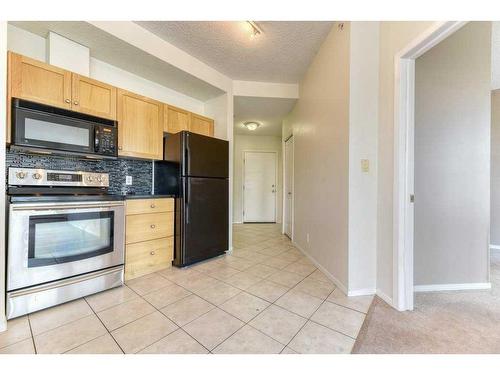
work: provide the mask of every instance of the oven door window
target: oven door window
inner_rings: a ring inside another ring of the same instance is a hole
[[[93,212],[47,215],[30,217],[29,226],[28,268],[66,263],[99,256],[113,251],[113,236],[114,214],[111,210],[104,212]]]

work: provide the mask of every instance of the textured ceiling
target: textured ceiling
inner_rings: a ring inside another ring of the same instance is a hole
[[[199,100],[205,101],[223,94],[221,90],[185,72],[180,69],[129,44],[83,21],[18,21],[9,23],[46,38],[50,30],[90,48],[91,56],[127,71]]]
[[[249,25],[243,21],[135,21],[141,26],[235,80],[243,80],[288,83],[298,83],[333,25],[333,22],[319,21],[287,21],[257,22],[263,33],[254,39],[250,37]]]
[[[271,98],[249,97],[234,97],[234,129],[236,134],[251,135],[266,135],[281,136],[282,120],[292,109],[297,99]],[[256,131],[250,131],[244,127],[243,123],[247,121],[256,121],[262,124]]]

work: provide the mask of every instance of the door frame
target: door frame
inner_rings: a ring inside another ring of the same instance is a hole
[[[287,192],[285,191],[286,181],[286,171],[287,167],[286,152],[286,143],[291,140],[292,142],[292,152],[293,156],[291,165],[292,171],[292,195],[290,211],[291,211],[291,240],[293,243],[294,235],[294,159],[294,138],[292,134],[283,141],[282,157],[283,163],[283,187],[282,192],[283,190],[282,203],[282,234],[285,234],[285,212],[286,200]]]
[[[246,158],[246,153],[271,153],[275,154],[275,194],[277,194],[278,184],[278,151],[272,150],[253,150],[242,150],[242,162],[243,166],[242,171],[242,184],[241,188],[242,190],[242,223],[245,223],[245,186]],[[277,221],[277,208],[278,200],[275,195],[274,219],[274,223],[278,222]],[[247,223],[252,223],[251,221]]]
[[[447,22],[436,22],[427,30],[411,42],[395,55],[394,112],[394,169],[393,192],[393,291],[392,306],[401,311],[413,310],[414,300],[414,282],[413,278],[414,268],[414,208],[411,198],[414,194],[414,142],[415,80],[415,60],[429,50],[464,26],[468,22],[445,21]]]

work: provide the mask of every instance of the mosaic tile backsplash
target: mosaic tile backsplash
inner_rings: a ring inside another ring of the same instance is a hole
[[[38,168],[73,171],[77,170],[93,172],[104,172],[109,173],[110,179],[109,194],[151,194],[152,188],[152,161],[125,159],[109,160],[111,159],[95,160],[69,156],[44,155],[26,154],[16,150],[7,150],[6,157],[6,167]],[[133,181],[132,185],[125,185],[126,175],[131,176]]]

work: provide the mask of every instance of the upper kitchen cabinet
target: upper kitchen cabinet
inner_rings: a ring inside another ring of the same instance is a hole
[[[214,133],[214,121],[211,119],[197,114],[191,113],[190,120],[189,129],[191,132],[213,137]]]
[[[116,113],[117,91],[116,87],[100,82],[90,78],[73,73],[72,76],[72,109],[76,111],[103,118],[116,119]]]
[[[156,101],[152,99],[119,89],[117,96],[118,138],[118,143],[119,149],[118,154],[122,156],[152,159],[163,159],[162,151],[163,145],[163,103]]]
[[[8,52],[8,96],[7,137],[7,142],[10,142],[10,98],[19,98],[34,102],[71,110],[103,118],[115,120],[116,116],[117,88],[87,77],[82,76],[52,65],[11,52]]]
[[[9,52],[8,57],[8,72],[9,98],[13,97],[67,109],[71,109],[72,102],[71,83],[71,72],[15,53]]]
[[[164,124],[164,131],[173,134],[185,130],[189,130],[190,113],[188,111],[168,105],[165,105],[164,108],[165,113]]]

